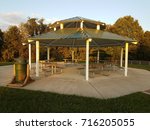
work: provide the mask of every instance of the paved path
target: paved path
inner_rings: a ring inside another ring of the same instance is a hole
[[[13,69],[13,65],[9,65],[7,66],[0,66],[0,86],[4,86],[11,82],[12,79],[14,74]]]
[[[71,67],[66,67],[63,71],[63,73],[61,74],[52,75],[47,77],[42,77],[38,79],[36,79],[34,83],[29,84],[22,89],[35,90],[46,91],[64,94],[76,95],[89,97],[104,98],[110,98],[117,97],[125,95],[136,92],[143,91],[150,89],[150,72],[145,70],[129,68],[129,70],[128,77],[124,77],[122,72],[114,72],[112,73],[108,76],[99,75],[94,77],[95,78],[90,78],[89,82],[85,81],[84,76],[80,74],[79,73],[79,69],[78,71],[77,66],[69,66]],[[0,86],[3,86],[10,82],[13,75],[13,66],[9,65],[11,66],[6,66],[0,67]]]

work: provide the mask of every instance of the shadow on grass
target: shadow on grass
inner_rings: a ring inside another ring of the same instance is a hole
[[[19,89],[15,89],[3,87],[0,87],[0,112],[4,112],[4,113],[8,112],[17,113],[39,113],[37,112],[44,113],[58,113],[56,112],[63,113],[72,113],[76,112],[80,113],[84,112],[85,113],[97,113],[95,112],[102,113],[114,113],[121,112],[125,113],[130,112],[128,113],[139,112],[150,112],[150,95],[147,95],[143,93],[136,93],[117,98],[109,99],[100,99],[83,97],[77,96],[73,96],[58,94],[48,92],[32,91]]]

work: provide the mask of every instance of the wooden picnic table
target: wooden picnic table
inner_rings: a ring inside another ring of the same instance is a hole
[[[67,62],[68,61],[77,63],[78,61],[78,59],[73,59],[75,60],[69,59],[63,59],[66,64]]]
[[[53,62],[41,62],[42,66],[42,69],[49,67],[47,68],[51,68],[51,74],[55,74],[56,73],[57,63]]]

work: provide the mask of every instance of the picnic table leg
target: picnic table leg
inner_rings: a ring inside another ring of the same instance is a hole
[[[53,70],[54,72],[53,67],[53,65],[51,68],[52,72],[52,74],[54,74]]]
[[[54,73],[56,73],[56,66],[54,66]]]

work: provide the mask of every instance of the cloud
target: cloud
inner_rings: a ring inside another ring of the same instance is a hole
[[[53,23],[59,19],[56,19],[44,18],[44,23],[46,24]]]
[[[0,21],[0,29],[4,31],[8,28],[9,24],[3,23],[5,22]]]
[[[11,12],[13,13],[0,13],[0,28],[3,30],[5,30],[9,27],[7,26],[14,25],[18,25],[22,22],[24,22],[28,19],[27,18],[24,14],[16,12]]]
[[[7,29],[10,25],[14,25],[18,26],[20,23],[25,22],[26,22],[29,17],[32,18],[39,18],[37,19],[43,18],[41,15],[37,14],[30,14],[30,16],[26,16],[25,14],[17,12],[12,12],[10,13],[0,13],[0,29],[4,30],[3,31],[7,30]],[[46,24],[53,23],[59,19],[56,18],[51,19],[49,18],[44,18],[44,23]]]

